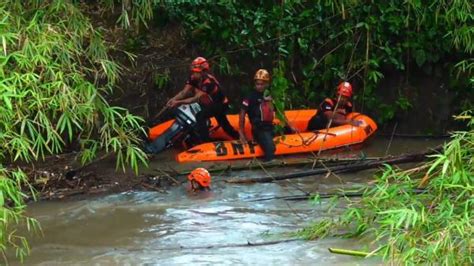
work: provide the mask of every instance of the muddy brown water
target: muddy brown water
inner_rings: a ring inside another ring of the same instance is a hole
[[[352,240],[332,238],[314,241],[298,241],[260,246],[231,246],[264,241],[290,238],[286,233],[295,231],[317,219],[328,215],[323,211],[328,204],[324,199],[319,205],[309,201],[286,201],[282,200],[252,201],[261,198],[288,195],[299,195],[303,192],[330,191],[342,186],[338,177],[320,178],[309,178],[275,183],[246,185],[233,185],[222,182],[225,176],[216,176],[213,181],[213,192],[200,195],[192,195],[186,192],[185,186],[171,188],[167,193],[149,192],[130,192],[78,201],[39,202],[29,205],[28,214],[40,221],[44,236],[31,237],[31,255],[24,261],[28,265],[133,265],[137,264],[166,265],[186,264],[201,265],[215,264],[224,265],[380,265],[380,258],[367,259],[328,253],[328,247],[367,250],[371,248],[369,240]],[[420,151],[440,144],[444,140],[423,140],[395,139],[391,144],[388,154]],[[386,153],[389,140],[380,138],[374,140],[360,150],[344,152],[356,154],[363,152],[368,156],[381,156]],[[373,171],[365,171],[356,173],[340,175],[345,186],[363,185],[372,178]],[[158,157],[152,165],[172,161],[172,150]],[[256,176],[265,174],[258,171],[242,171],[233,175]],[[272,169],[273,173],[296,170],[290,169]],[[210,246],[215,247],[202,249],[193,248]],[[14,258],[9,263],[19,264]],[[342,211],[342,205],[334,211]]]

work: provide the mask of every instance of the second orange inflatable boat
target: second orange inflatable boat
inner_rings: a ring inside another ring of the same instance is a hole
[[[276,155],[316,152],[353,145],[360,144],[366,141],[377,129],[376,123],[370,118],[364,115],[357,113],[350,113],[347,118],[361,121],[361,125],[357,126],[345,125],[318,131],[295,134],[290,134],[275,138],[276,148]],[[210,161],[216,161],[253,158],[263,156],[263,152],[257,144],[252,142],[244,145],[239,141],[221,141],[201,144],[194,147],[177,155],[177,162]],[[288,119],[297,130],[304,131],[310,118],[315,114],[316,110],[295,110],[286,112]],[[213,138],[228,138],[224,132],[220,128],[212,133]],[[247,120],[246,125],[246,134],[250,137],[250,126]],[[238,119],[230,115],[229,118],[232,125],[236,127],[234,119]]]

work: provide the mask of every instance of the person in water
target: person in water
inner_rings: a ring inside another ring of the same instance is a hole
[[[351,101],[353,93],[352,85],[348,82],[341,82],[337,88],[337,94],[338,98],[327,98],[321,103],[317,112],[308,122],[307,131],[311,131],[325,129],[332,118],[331,126],[337,126],[341,125],[348,124],[355,126],[360,126],[360,121],[352,120],[346,118],[347,115],[353,111],[353,107]]]
[[[247,140],[244,129],[245,127],[245,115],[248,115],[248,117],[252,126],[252,133],[253,139],[257,142],[264,152],[264,161],[270,161],[274,159],[276,147],[273,139],[275,135],[274,130],[275,128],[273,122],[275,114],[271,96],[267,95],[270,84],[270,75],[268,71],[264,69],[258,69],[254,76],[255,88],[250,94],[243,98],[239,115],[239,131],[240,141],[245,144]],[[295,131],[288,123],[288,120],[285,118],[290,131]]]
[[[207,60],[202,57],[198,57],[192,61],[191,68],[191,74],[182,91],[180,92],[168,101],[167,106],[173,108],[184,104],[188,104],[198,102],[201,107],[201,111],[196,114],[196,129],[200,139],[203,142],[210,141],[209,132],[209,128],[207,124],[207,120],[212,117],[215,117],[218,123],[226,133],[228,135],[234,139],[238,139],[240,134],[231,126],[227,118],[226,113],[228,109],[228,99],[224,94],[218,81],[209,71],[210,66]]]
[[[188,179],[190,184],[190,187],[193,192],[205,191],[209,191],[211,188],[210,189],[211,180],[211,176],[209,172],[204,168],[196,168],[188,175]]]

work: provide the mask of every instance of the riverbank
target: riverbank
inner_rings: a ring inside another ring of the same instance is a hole
[[[179,164],[174,161],[174,157],[178,150],[172,149],[150,157],[149,167],[142,167],[137,175],[131,171],[116,170],[114,157],[101,158],[88,165],[81,167],[76,160],[77,153],[70,153],[47,157],[46,161],[20,166],[30,176],[30,184],[37,190],[39,200],[85,199],[129,191],[155,191],[164,193],[171,187],[179,186],[186,182],[186,176],[177,173],[184,173],[197,167],[204,167],[215,170],[212,174],[218,178],[222,176],[231,176],[237,172],[232,173],[232,167],[242,170],[251,169],[258,175],[265,176],[266,174],[257,161],[238,161]],[[387,155],[398,155],[404,153],[420,152],[427,147],[433,147],[443,142],[443,139],[394,138],[391,143],[389,138],[380,137],[373,140],[361,149],[341,151],[337,153],[323,153],[323,158],[328,159],[357,159],[369,156],[380,157]],[[300,156],[282,157],[273,166],[286,162],[286,171],[297,171],[312,167],[312,159],[306,155]],[[282,167],[276,167],[277,172]],[[297,165],[292,166],[296,161]]]

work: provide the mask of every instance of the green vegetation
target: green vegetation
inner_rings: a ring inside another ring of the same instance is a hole
[[[142,119],[131,114],[125,109],[109,105],[106,99],[119,78],[121,67],[108,56],[108,49],[99,29],[95,29],[74,3],[67,1],[0,1],[0,103],[0,171],[0,224],[0,251],[4,253],[8,246],[15,248],[18,257],[23,258],[28,251],[28,245],[24,238],[16,234],[16,225],[26,224],[28,229],[34,229],[38,227],[35,221],[24,216],[25,202],[27,196],[21,189],[29,187],[25,174],[18,170],[9,170],[5,168],[4,163],[18,160],[26,162],[42,159],[47,155],[61,153],[69,144],[78,143],[81,148],[81,161],[85,163],[93,160],[99,151],[114,152],[117,159],[117,167],[124,168],[129,163],[136,172],[140,163],[146,163],[146,156],[139,148],[140,123]]]
[[[278,105],[295,106],[314,106],[324,98],[334,93],[335,85],[342,79],[351,81],[356,85],[355,103],[358,110],[371,113],[381,124],[390,120],[399,112],[408,112],[430,88],[416,81],[421,74],[443,81],[455,96],[459,112],[473,108],[470,96],[474,91],[474,87],[470,81],[474,67],[473,50],[474,21],[472,3],[468,0],[451,1],[439,0],[424,3],[416,0],[400,1],[319,0],[311,2],[301,1],[204,1],[200,0],[182,1],[161,1],[155,0],[133,1],[104,1],[106,6],[119,12],[118,21],[123,27],[139,28],[141,23],[148,27],[165,27],[178,23],[185,29],[187,42],[212,61],[215,69],[225,75],[253,74],[252,66],[280,69],[281,64],[285,66],[284,76],[288,83],[285,97],[274,99],[286,102]],[[402,76],[398,82],[399,91],[386,91],[385,76]],[[393,101],[381,101],[382,96],[390,95]]]
[[[377,247],[374,253],[381,254],[385,260],[410,265],[430,264],[455,265],[473,265],[473,249],[474,233],[473,229],[474,209],[474,117],[467,115],[463,116],[469,120],[470,131],[457,132],[452,135],[452,140],[445,144],[441,153],[433,156],[433,161],[414,169],[404,170],[398,170],[387,166],[385,171],[378,177],[373,188],[366,189],[360,200],[352,201],[348,199],[348,207],[343,214],[334,218],[327,218],[320,220],[313,225],[301,231],[300,234],[310,239],[329,236],[360,237],[367,237],[373,240],[372,244]],[[422,187],[426,190],[421,194],[414,191],[418,187]]]
[[[378,89],[388,72],[405,72],[403,83],[409,85],[419,71],[434,76],[446,76],[450,90],[455,92],[460,109],[472,109],[473,78],[473,8],[470,0],[420,2],[416,0],[399,1],[321,0],[312,2],[300,1],[208,1],[110,0],[92,1],[58,0],[0,0],[0,119],[0,216],[0,252],[12,247],[21,259],[29,252],[25,238],[16,234],[16,227],[25,223],[30,230],[39,229],[36,221],[24,216],[26,193],[29,187],[26,176],[19,170],[6,168],[6,164],[15,161],[31,162],[43,159],[48,155],[60,153],[72,146],[80,146],[82,163],[90,162],[101,152],[115,153],[118,168],[124,169],[128,164],[137,172],[140,163],[146,163],[146,157],[139,147],[142,120],[124,108],[108,105],[123,69],[111,56],[110,52],[130,54],[115,48],[114,43],[105,41],[103,28],[94,26],[84,12],[95,6],[99,11],[117,15],[117,25],[139,32],[155,26],[165,27],[178,22],[184,29],[188,43],[196,45],[197,51],[211,59],[222,75],[242,75],[245,65],[274,68],[274,98],[278,108],[315,105],[322,98],[333,93],[336,82],[346,79],[356,83],[356,108],[373,112],[380,122],[388,121],[399,111],[408,110],[415,105],[408,90],[395,92],[397,100],[387,104],[380,103],[380,95],[388,92]],[[466,150],[472,143],[472,132],[457,133],[432,171],[428,188],[436,205],[429,210],[415,204],[406,212],[414,214],[393,229],[394,239],[406,238],[405,249],[399,248],[402,243],[390,243],[383,247],[385,254],[400,254],[417,262],[448,250],[456,245],[463,249],[463,236],[455,231],[464,228],[463,217],[451,223],[457,227],[432,236],[426,241],[442,243],[431,251],[405,253],[419,241],[415,233],[403,235],[396,229],[405,224],[425,230],[441,228],[442,220],[427,229],[419,221],[428,211],[445,214],[452,202],[458,202],[449,215],[457,215],[465,194],[449,194],[453,189],[460,193],[462,185],[472,190],[465,182],[463,173],[472,174],[472,168],[466,168]],[[383,213],[384,209],[400,205],[385,205],[376,201],[379,213],[374,223],[381,224],[376,230],[387,229],[389,219],[401,218],[402,213]],[[389,170],[379,182],[399,182],[400,186],[412,183],[412,178]],[[168,72],[153,75],[155,86],[162,90],[170,80]],[[138,47],[146,38],[124,39],[124,47]],[[447,260],[469,261],[464,255],[453,254]],[[428,194],[414,198],[423,203]],[[418,210],[424,210],[424,215],[414,216]],[[438,195],[457,195],[449,199]],[[410,198],[401,199],[408,205]],[[392,186],[385,187],[392,194]],[[360,233],[370,231],[362,227]],[[457,237],[444,237],[447,233]]]
[[[16,227],[19,225],[25,225],[28,231],[38,232],[40,227],[37,221],[24,215],[24,212],[26,208],[25,200],[26,196],[22,190],[23,186],[28,186],[28,179],[25,173],[18,169],[16,170],[8,170],[0,165],[0,212],[2,218],[0,222],[0,251],[5,261],[6,259],[6,251],[8,246],[14,248],[16,256],[22,260],[30,252],[28,243],[25,237],[17,233]]]
[[[449,82],[449,89],[455,91],[461,106],[466,110],[473,107],[467,96],[473,93],[472,85],[468,84],[474,65],[472,57],[474,26],[473,8],[470,0],[452,1],[438,0],[424,3],[419,1],[395,1],[320,0],[311,2],[299,1],[262,1],[257,2],[239,1],[166,1],[160,4],[159,12],[167,14],[168,20],[181,22],[187,30],[189,41],[198,43],[202,53],[214,58],[219,67],[233,74],[242,73],[239,67],[252,61],[259,65],[277,67],[283,62],[286,67],[286,76],[289,81],[286,100],[292,106],[313,106],[328,95],[332,95],[337,82],[343,78],[356,84],[356,103],[359,110],[371,112],[380,123],[393,118],[397,112],[408,110],[416,103],[410,101],[418,94],[426,93],[427,88],[419,86],[418,90],[404,89],[394,93],[395,100],[391,103],[382,103],[380,96],[392,94],[381,87],[385,75],[400,73],[404,78],[399,85],[408,88],[421,72],[438,78],[445,77]],[[440,74],[439,67],[443,69]]]

